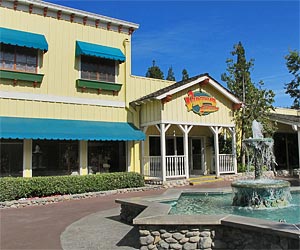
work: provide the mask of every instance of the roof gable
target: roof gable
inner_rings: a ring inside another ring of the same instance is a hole
[[[235,104],[241,104],[242,102],[237,98],[227,89],[211,77],[210,77],[208,73],[203,73],[205,74],[198,75],[185,80],[174,83],[174,84],[149,94],[136,100],[129,103],[135,106],[136,106],[148,101],[158,100],[162,100],[171,96],[181,91],[189,88],[197,84],[201,85],[199,86],[205,86],[203,85],[209,84],[214,88],[225,96]]]

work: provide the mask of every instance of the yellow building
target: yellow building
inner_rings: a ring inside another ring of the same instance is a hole
[[[136,76],[131,75],[131,35],[139,27],[137,24],[41,1],[28,0],[24,1],[12,1],[2,0],[0,4],[0,14],[1,18],[0,37],[1,48],[0,55],[0,126],[1,148],[1,176],[25,176],[76,174],[85,175],[89,173],[123,171],[131,171],[140,172],[147,176],[158,177],[164,180],[171,178],[187,178],[191,175],[215,173],[237,173],[235,146],[235,125],[232,118],[234,110],[240,107],[240,101],[208,74],[202,74],[182,82],[173,82]],[[230,153],[222,154],[219,150],[219,139],[221,132],[223,137],[232,137],[232,148]]]

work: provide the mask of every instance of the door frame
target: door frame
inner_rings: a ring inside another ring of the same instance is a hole
[[[206,155],[206,151],[205,147],[206,137],[204,136],[195,136],[189,138],[189,171],[190,175],[205,175],[207,174]],[[194,172],[193,165],[193,151],[192,153],[193,140],[201,140],[201,170],[195,170]],[[198,172],[195,172],[196,171]]]

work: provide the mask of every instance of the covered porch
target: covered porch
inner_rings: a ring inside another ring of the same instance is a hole
[[[237,173],[236,148],[236,136],[234,119],[233,118],[235,110],[241,108],[241,102],[225,88],[207,74],[202,74],[183,81],[177,82],[167,87],[140,98],[130,103],[133,107],[140,112],[140,127],[146,135],[146,140],[141,143],[141,173],[150,178],[158,178],[164,181],[171,179],[185,178],[187,179],[192,175],[203,175],[214,174],[217,176],[228,173]],[[224,137],[227,145],[230,137],[230,144],[225,152],[220,140],[224,141]]]
[[[141,151],[142,157],[141,169],[143,175],[147,178],[152,178],[159,179],[163,181],[182,178],[188,179],[190,176],[214,174],[217,176],[224,174],[237,173],[236,146],[236,136],[234,127],[218,126],[207,126],[199,124],[190,125],[186,124],[166,124],[162,123],[152,126],[143,128],[144,132],[147,136],[146,141],[141,142],[143,147]],[[228,140],[231,144],[230,152],[222,153],[224,150],[220,149],[221,144],[219,141],[220,136]],[[155,129],[158,133],[153,133]]]

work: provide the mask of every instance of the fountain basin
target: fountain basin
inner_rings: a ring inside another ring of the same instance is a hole
[[[279,208],[288,206],[291,198],[290,189],[290,182],[282,180],[264,179],[256,179],[254,180],[240,180],[236,181],[231,184],[233,191],[234,195],[232,204],[233,206],[248,207],[255,209]]]

